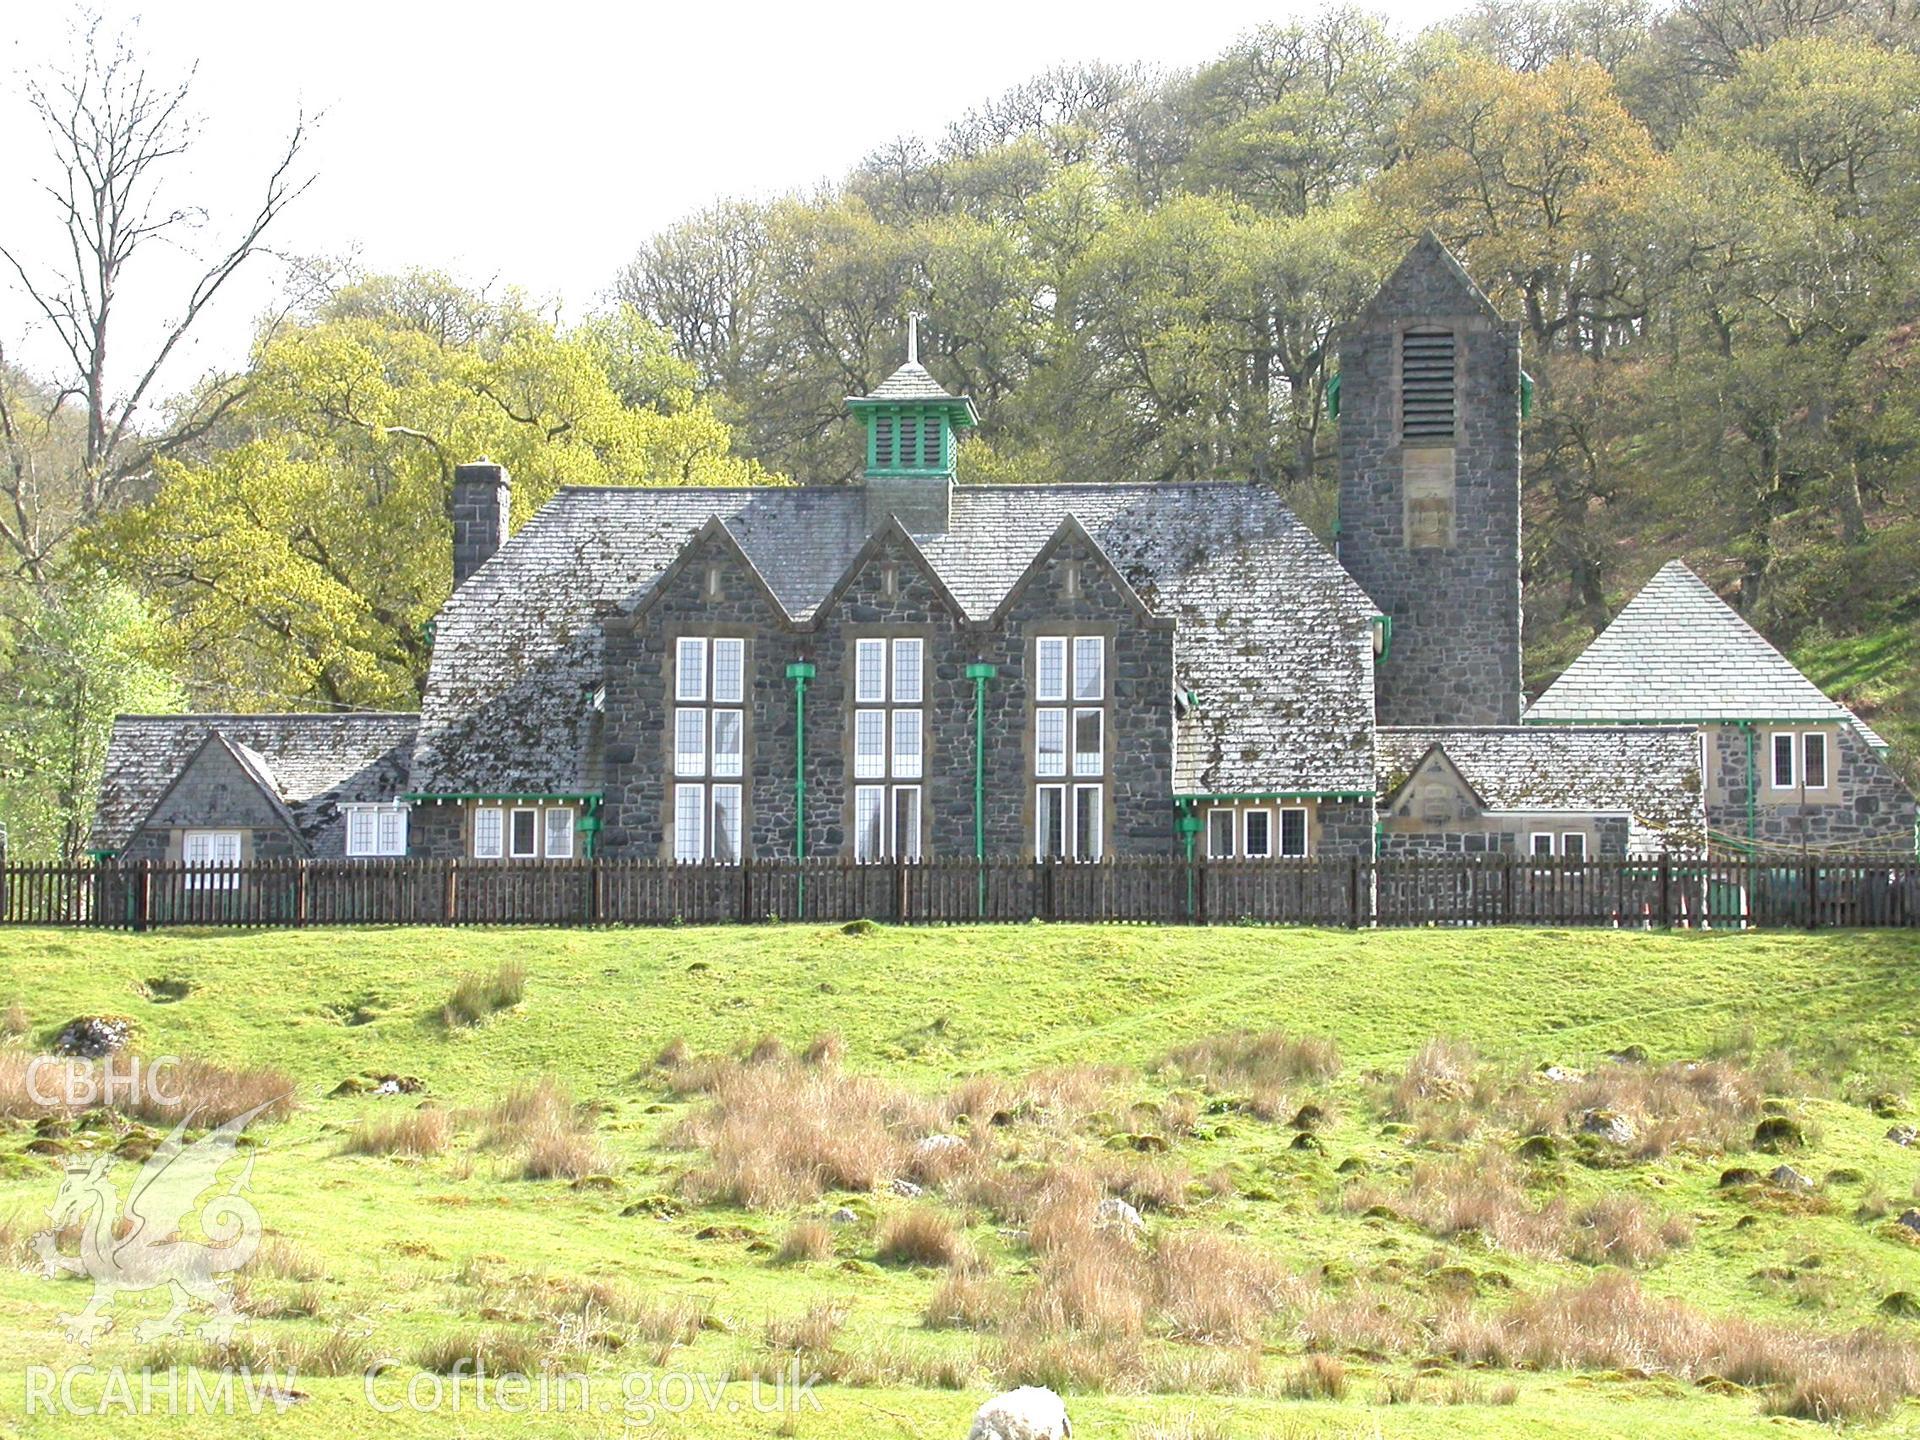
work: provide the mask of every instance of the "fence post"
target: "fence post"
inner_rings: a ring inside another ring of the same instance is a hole
[[[1668,852],[1664,850],[1659,855],[1658,884],[1657,888],[1659,911],[1658,922],[1661,929],[1671,929],[1673,924],[1671,902],[1671,858]]]
[[[151,910],[151,876],[152,862],[146,858],[139,862],[134,888],[132,927],[137,933],[148,930]]]
[[[1817,865],[1810,860],[1804,863],[1804,879],[1807,901],[1806,928],[1811,931],[1819,927],[1818,912],[1819,903],[1818,890]]]
[[[1361,910],[1361,891],[1360,858],[1357,853],[1348,857],[1348,928],[1356,930],[1361,928],[1362,917]]]
[[[304,858],[296,860],[295,908],[295,924],[304,927],[307,923],[309,916],[308,877],[308,862]]]
[[[740,863],[741,886],[740,891],[740,919],[742,923],[750,923],[754,917],[752,905],[752,865],[751,854],[743,852]]]
[[[1198,864],[1197,875],[1197,890],[1194,922],[1203,925],[1209,924],[1209,887],[1210,863],[1204,859]]]
[[[443,894],[442,923],[450,925],[455,923],[457,915],[458,893],[458,858],[448,860]]]

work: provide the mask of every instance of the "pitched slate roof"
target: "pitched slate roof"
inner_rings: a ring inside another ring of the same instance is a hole
[[[913,360],[902,365],[873,391],[861,398],[878,401],[909,401],[931,399],[953,400],[957,398],[949,392],[921,365]]]
[[[1557,680],[1529,707],[1524,718],[1530,723],[1592,722],[1841,721],[1854,725],[1871,744],[1884,749],[1885,742],[1847,709],[1823,693],[1681,561],[1667,563]]]
[[[1437,747],[1492,811],[1554,811],[1629,815],[1637,837],[1654,842],[1634,848],[1697,849],[1703,845],[1705,829],[1698,730],[1687,726],[1535,727],[1525,725],[1453,729],[1381,727],[1374,732],[1380,794],[1388,801]]]
[[[1071,514],[1155,613],[1176,618],[1180,683],[1197,691],[1199,704],[1177,735],[1176,789],[1183,793],[1372,790],[1370,601],[1269,487],[1239,483],[955,487],[948,532],[912,536],[971,621],[984,623]],[[868,539],[864,491],[833,486],[730,489],[567,488],[561,491],[450,599],[437,621],[413,784],[420,793],[576,793],[590,788],[591,695],[602,669],[598,614],[642,597],[692,536],[716,516],[766,581],[792,624],[807,625]]]
[[[392,800],[405,790],[418,716],[392,713],[121,716],[114,721],[91,841],[94,849],[117,850],[125,844],[196,752],[212,737],[224,744],[261,787],[282,805],[309,845],[337,819],[341,803]]]

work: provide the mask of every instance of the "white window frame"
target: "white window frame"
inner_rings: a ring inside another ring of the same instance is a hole
[[[737,638],[720,637],[713,640],[711,646],[712,658],[711,701],[717,705],[739,705],[744,703],[745,677],[745,640]],[[722,655],[732,656],[733,662],[730,667],[731,686],[722,688]]]
[[[707,787],[703,782],[676,783],[672,794],[674,822],[673,855],[676,863],[699,863],[707,858],[706,826]]]
[[[1060,852],[1057,858],[1066,859],[1072,855],[1072,821],[1068,803],[1068,786],[1063,783],[1038,784],[1035,788],[1034,819],[1034,854],[1037,860],[1053,859],[1045,839],[1046,807],[1043,797],[1050,794],[1056,797],[1061,820],[1060,826],[1061,834]]]
[[[861,638],[856,640],[855,669],[855,700],[858,705],[884,705],[888,694],[889,673],[887,643],[884,638]],[[872,667],[874,684],[869,686],[868,655],[877,655]]]
[[[739,709],[719,708],[712,711],[712,732],[708,747],[710,755],[708,773],[717,778],[737,778],[743,776],[744,754],[744,711]],[[732,722],[734,746],[731,750],[721,750],[721,733],[723,720]]]
[[[703,777],[706,773],[708,750],[707,740],[708,710],[703,706],[686,706],[676,708],[674,726],[674,773],[676,777]],[[697,751],[688,749],[685,744],[690,720],[699,733],[699,747]]]
[[[1069,711],[1064,707],[1046,706],[1035,710],[1034,767],[1036,776],[1048,779],[1063,778],[1069,774],[1070,756]],[[1058,730],[1059,746],[1057,753],[1041,749],[1044,728],[1056,725]]]
[[[702,858],[734,866],[742,862],[745,826],[744,817],[744,787],[739,784],[715,784],[709,787],[708,801],[710,808],[704,837],[705,849]],[[730,797],[732,802],[731,824],[727,827],[733,853],[731,859],[721,860],[718,855],[718,847],[715,842],[723,828],[721,821],[723,797]]]
[[[917,864],[922,858],[921,836],[923,828],[921,786],[908,784],[891,787],[888,821],[890,828],[890,857]],[[912,826],[904,844],[901,832],[901,803],[910,798],[912,807]]]
[[[342,807],[346,827],[342,851],[349,858],[386,858],[403,856],[407,853],[408,807],[398,803],[355,803]],[[370,840],[364,844],[356,835],[356,825],[363,823],[368,827]]]
[[[919,707],[923,702],[924,688],[924,642],[918,638],[909,637],[894,640],[892,646],[892,662],[889,668],[893,704]],[[902,685],[902,661],[911,655],[910,685]]]
[[[241,865],[244,855],[244,840],[242,832],[236,829],[187,829],[182,832],[182,860],[187,866],[204,867],[208,872],[218,867],[231,867]],[[185,877],[185,888],[192,890],[226,890],[238,888],[239,875],[229,870],[225,873],[188,873]],[[199,857],[192,855],[197,843],[204,846],[206,853]]]
[[[1215,806],[1208,809],[1205,817],[1206,859],[1233,859],[1239,856],[1239,821],[1236,812],[1231,807]],[[1228,850],[1226,854],[1219,853],[1216,843],[1216,819],[1223,819],[1227,821],[1226,829]]]
[[[1106,699],[1105,675],[1106,671],[1105,659],[1106,655],[1105,636],[1083,635],[1073,637],[1072,648],[1073,671],[1071,688],[1074,700],[1100,702]],[[1088,690],[1083,684],[1084,669],[1082,661],[1083,653],[1090,646],[1096,658],[1095,686]]]
[[[1066,703],[1070,687],[1068,675],[1070,648],[1069,638],[1064,636],[1043,636],[1035,639],[1034,692],[1036,701],[1044,703]],[[1047,680],[1048,665],[1045,658],[1049,650],[1058,649],[1058,690],[1050,689]]]
[[[1559,853],[1559,844],[1557,834],[1552,831],[1532,831],[1529,836],[1529,858],[1555,858]],[[1539,845],[1543,839],[1546,843],[1546,847],[1543,851]]]
[[[889,826],[887,785],[882,784],[872,785],[859,785],[854,788],[854,858],[857,863],[876,863],[886,859],[885,851]],[[876,845],[879,853],[872,853],[874,847],[869,845],[868,838],[872,831],[869,826],[869,816],[877,816],[878,821]]]
[[[1304,806],[1284,806],[1277,809],[1274,820],[1274,837],[1275,853],[1281,858],[1305,858],[1310,855],[1312,842],[1309,809]],[[1293,815],[1299,816],[1300,849],[1296,852],[1289,851],[1286,846],[1286,818]]]
[[[676,674],[675,697],[678,701],[705,702],[707,698],[707,640],[703,637],[679,637],[676,647]]]
[[[1571,860],[1577,859],[1583,862],[1587,859],[1587,837],[1583,831],[1564,831],[1560,838],[1560,857]],[[1578,857],[1573,852],[1576,844],[1579,852]]]
[[[1268,859],[1273,857],[1275,840],[1273,811],[1269,807],[1255,806],[1242,811],[1240,854],[1247,859]],[[1254,848],[1252,822],[1255,816],[1265,817],[1266,825],[1265,844],[1257,853]]]
[[[1800,769],[1801,788],[1810,791],[1827,791],[1832,785],[1832,747],[1828,743],[1827,732],[1816,730],[1801,733],[1798,754]],[[1807,778],[1813,768],[1808,762],[1808,758],[1817,742],[1821,763],[1821,780],[1817,785]]]
[[[897,779],[917,781],[922,778],[924,766],[924,732],[922,710],[908,706],[891,711],[891,773]],[[910,736],[910,746],[903,746],[903,740]]]
[[[539,859],[542,824],[538,807],[528,806],[514,806],[507,811],[505,834],[508,860]],[[517,818],[523,814],[532,816],[531,831],[532,847],[524,852],[516,848]]]
[[[1095,863],[1104,858],[1104,784],[1077,784],[1072,787],[1072,807],[1068,817],[1071,827],[1070,843],[1068,853],[1077,863]],[[1089,794],[1093,795],[1093,805],[1090,814],[1090,823],[1093,833],[1091,845],[1086,847],[1090,853],[1083,856],[1079,853],[1082,848],[1081,826],[1079,816],[1081,796]]]
[[[1071,762],[1071,772],[1075,777],[1098,778],[1104,776],[1105,708],[1096,706],[1079,706],[1071,712],[1067,737]],[[1096,747],[1090,751],[1082,751],[1079,741],[1080,724],[1083,717],[1092,717],[1098,733]]]
[[[551,860],[569,860],[574,858],[576,813],[573,806],[548,806],[541,815],[540,834],[544,857]],[[555,819],[564,820],[558,832],[561,841],[559,848],[555,847],[556,834]]]
[[[1772,789],[1778,791],[1792,791],[1798,789],[1800,740],[1797,732],[1787,731],[1770,732],[1769,775]],[[1788,778],[1783,784],[1780,777],[1781,743],[1784,739],[1786,743],[1786,756],[1788,764]]]
[[[506,817],[504,807],[497,805],[484,805],[474,808],[472,827],[472,845],[473,859],[502,859],[505,853]],[[483,835],[482,820],[489,817],[494,821],[490,844]]]
[[[854,775],[858,779],[884,779],[886,775],[889,738],[886,711],[881,709],[863,709],[855,712],[855,735]]]

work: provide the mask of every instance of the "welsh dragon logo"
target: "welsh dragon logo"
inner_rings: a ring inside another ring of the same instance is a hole
[[[59,1317],[68,1339],[86,1345],[113,1323],[109,1311],[116,1297],[170,1287],[174,1303],[166,1314],[137,1326],[137,1337],[145,1342],[184,1333],[183,1316],[197,1302],[212,1309],[199,1331],[207,1340],[224,1341],[241,1321],[225,1278],[246,1265],[259,1246],[262,1226],[257,1210],[244,1196],[252,1174],[252,1155],[227,1188],[199,1205],[237,1151],[239,1135],[273,1100],[232,1118],[191,1144],[183,1138],[198,1109],[185,1115],[141,1167],[123,1209],[112,1179],[113,1155],[69,1168],[49,1211],[50,1226],[33,1238],[46,1278],[69,1272],[92,1280],[94,1293],[81,1313]],[[60,1232],[79,1226],[79,1255],[62,1254],[57,1245]],[[182,1223],[195,1215],[207,1241],[181,1239]]]

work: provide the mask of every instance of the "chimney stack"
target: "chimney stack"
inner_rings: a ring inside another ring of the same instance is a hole
[[[507,541],[512,486],[507,468],[489,461],[457,465],[454,476],[452,503],[452,543],[453,579],[456,590]]]

